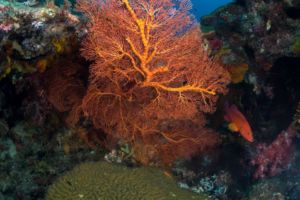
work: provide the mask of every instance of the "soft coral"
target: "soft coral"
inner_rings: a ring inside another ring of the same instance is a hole
[[[258,167],[257,168],[254,174],[254,178],[262,178],[268,176],[274,176],[287,169],[290,165],[294,157],[295,150],[293,140],[296,134],[296,129],[292,123],[288,128],[288,129],[281,132],[273,142],[269,145],[264,144],[260,144],[257,146],[258,152],[256,156],[251,160],[251,164]]]
[[[95,126],[104,130],[114,137],[132,144],[136,151],[143,154],[139,158],[158,158],[169,163],[179,157],[186,157],[207,147],[213,145],[218,141],[216,135],[204,127],[205,119],[202,112],[213,112],[215,103],[217,99],[217,94],[225,93],[229,78],[220,64],[216,61],[210,59],[205,51],[201,47],[203,43],[201,33],[196,21],[188,13],[190,6],[190,0],[179,1],[164,0],[158,1],[136,0],[118,0],[99,1],[93,0],[89,2],[82,0],[78,4],[78,8],[86,14],[90,19],[88,36],[84,43],[82,53],[84,57],[95,62],[91,68],[91,80],[87,94],[83,101],[83,109],[86,115],[92,119]]]

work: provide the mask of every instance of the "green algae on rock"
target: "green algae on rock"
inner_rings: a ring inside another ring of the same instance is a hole
[[[149,167],[131,168],[119,165],[112,164],[104,162],[90,162],[88,163],[83,163],[59,178],[49,189],[46,199],[49,200],[106,200],[132,200],[136,199],[143,200],[173,200],[177,199],[181,200],[185,199],[194,200],[209,200],[209,196],[194,193],[187,190],[180,189],[172,178],[165,176],[163,172],[157,169]]]

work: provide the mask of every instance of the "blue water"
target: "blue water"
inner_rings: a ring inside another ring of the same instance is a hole
[[[210,14],[212,12],[221,6],[222,6],[231,2],[233,2],[233,0],[191,0],[193,4],[193,7],[192,12],[196,17],[198,21],[201,17],[202,16]]]
[[[233,0],[191,0],[193,4],[193,7],[192,12],[196,17],[197,20],[199,20],[202,16],[210,14],[212,12],[218,8],[229,3],[235,1]],[[63,4],[64,1],[62,0],[55,0],[55,2],[58,6],[59,5]],[[74,3],[77,0],[69,0],[73,5]]]

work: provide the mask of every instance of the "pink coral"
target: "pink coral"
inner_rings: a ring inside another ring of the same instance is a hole
[[[3,32],[7,32],[10,31],[13,27],[13,25],[11,24],[3,23],[5,24],[0,24],[0,30],[5,31]]]
[[[282,131],[273,142],[269,145],[263,144],[265,143],[257,145],[258,152],[256,156],[251,160],[251,164],[258,167],[257,168],[254,174],[254,178],[262,178],[268,176],[274,176],[287,169],[288,169],[294,157],[294,152],[295,154],[293,140],[295,136],[296,131],[293,125],[290,125],[287,130]]]

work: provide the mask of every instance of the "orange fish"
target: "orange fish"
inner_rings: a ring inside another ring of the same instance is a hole
[[[245,139],[250,142],[253,142],[254,140],[252,130],[246,118],[245,117],[238,109],[235,105],[233,105],[229,106],[226,102],[224,110],[225,112],[224,119],[229,122],[228,128],[232,131],[235,132],[239,132],[242,136]]]

